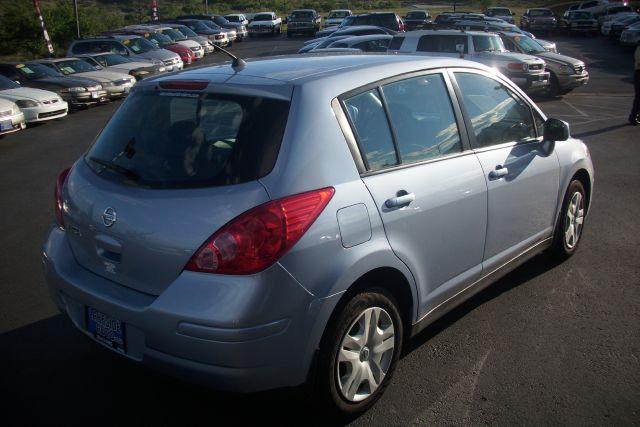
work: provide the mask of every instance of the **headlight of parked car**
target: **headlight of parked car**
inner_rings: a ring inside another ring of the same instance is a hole
[[[61,90],[60,89],[60,93],[71,93],[84,92],[88,90],[84,87],[72,87],[70,88],[65,88]]]
[[[560,69],[560,73],[565,74],[572,74],[574,73],[574,69],[573,66],[567,65],[561,65]]]
[[[103,82],[102,85],[103,89],[105,87],[109,87],[114,86],[114,82]]]
[[[19,100],[15,102],[18,107],[23,108],[29,108],[36,107],[40,104],[38,102],[31,100]]]

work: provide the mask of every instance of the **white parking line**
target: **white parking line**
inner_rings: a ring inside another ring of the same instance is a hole
[[[570,103],[564,99],[561,101],[573,109],[577,112],[584,117],[589,117],[589,115],[585,113]]]

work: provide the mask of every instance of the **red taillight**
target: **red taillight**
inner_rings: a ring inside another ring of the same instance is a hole
[[[192,271],[223,274],[252,274],[263,270],[274,263],[300,239],[324,209],[334,194],[334,189],[329,187],[283,198],[265,203],[240,215],[225,225],[212,236],[199,248],[186,265],[185,269]]]
[[[55,205],[54,209],[57,223],[60,227],[64,227],[63,208],[63,204],[62,193],[63,187],[71,168],[67,168],[60,173],[57,179],[54,191]]]
[[[164,89],[190,90],[201,90],[205,89],[208,85],[208,81],[197,81],[195,80],[191,81],[169,80],[159,82],[160,87]]]

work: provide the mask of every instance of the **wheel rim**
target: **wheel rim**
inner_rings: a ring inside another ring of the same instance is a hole
[[[577,244],[580,238],[584,219],[584,200],[582,194],[579,192],[575,192],[570,200],[566,215],[564,233],[566,246],[570,249],[573,249]]]
[[[343,397],[352,402],[359,402],[371,396],[377,389],[385,378],[392,361],[395,344],[395,331],[392,319],[384,309],[377,307],[372,307],[363,311],[348,328],[341,342],[337,357],[336,372],[338,387]]]

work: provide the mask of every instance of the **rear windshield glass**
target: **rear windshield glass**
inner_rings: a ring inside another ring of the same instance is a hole
[[[256,21],[271,21],[273,17],[271,14],[256,14],[253,20]]]
[[[133,185],[154,188],[177,188],[230,185],[254,180],[266,175],[273,168],[283,135],[289,109],[289,102],[267,98],[216,94],[203,94],[179,92],[159,92],[149,93],[139,92],[130,96],[107,125],[85,157],[91,168],[98,174]]]
[[[534,17],[543,16],[553,16],[553,12],[552,14],[551,10],[539,9],[535,9],[530,11],[530,15]]]
[[[313,12],[307,11],[295,11],[291,13],[290,18],[293,19],[302,19],[311,20],[314,16]]]

